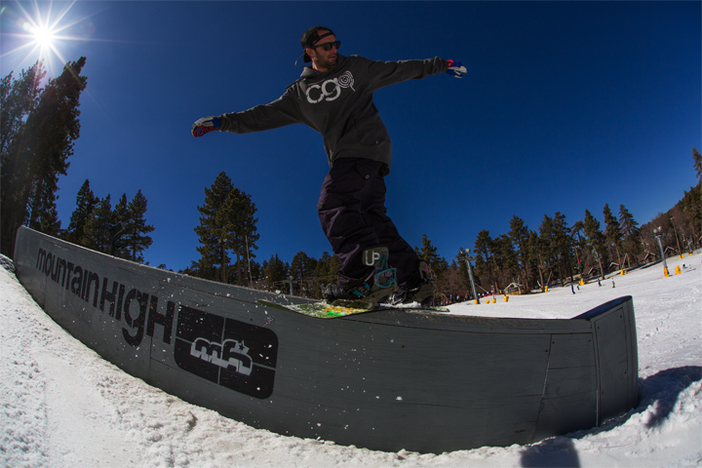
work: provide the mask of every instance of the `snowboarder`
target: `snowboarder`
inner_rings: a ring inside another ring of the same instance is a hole
[[[301,78],[291,85],[278,100],[240,112],[235,112],[198,119],[193,125],[192,133],[196,138],[215,130],[239,133],[262,131],[297,123],[305,124],[322,134],[330,170],[323,183],[318,203],[318,213],[322,228],[341,264],[338,283],[326,286],[322,293],[328,302],[361,300],[364,305],[374,305],[386,299],[393,304],[417,302],[427,305],[432,304],[435,293],[427,265],[420,261],[413,248],[401,237],[392,221],[386,214],[384,177],[389,174],[392,155],[390,137],[373,102],[373,93],[380,88],[412,79],[422,79],[426,76],[444,72],[459,78],[468,71],[461,63],[436,57],[432,59],[389,62],[374,61],[360,56],[343,56],[337,52],[341,43],[330,28],[318,26],[306,30],[301,39],[302,58],[311,65],[304,67]]]

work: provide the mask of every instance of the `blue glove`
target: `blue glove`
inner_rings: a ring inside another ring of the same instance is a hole
[[[192,129],[192,133],[194,137],[200,137],[212,131],[219,129],[221,124],[219,117],[206,117],[198,120],[194,123]]]
[[[446,73],[457,78],[462,78],[463,74],[467,73],[467,69],[464,65],[457,61],[451,60],[447,60],[448,69],[447,69]]]

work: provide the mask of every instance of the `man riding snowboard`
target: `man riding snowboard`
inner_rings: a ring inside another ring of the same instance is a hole
[[[318,26],[309,29],[302,35],[303,60],[312,64],[304,68],[300,79],[288,87],[280,98],[268,104],[256,106],[247,110],[198,119],[192,126],[192,135],[199,137],[214,130],[241,133],[263,131],[297,123],[305,124],[322,134],[330,170],[323,183],[317,208],[322,228],[341,264],[338,283],[323,287],[324,299],[335,305],[371,308],[384,301],[393,304],[418,302],[425,306],[432,305],[435,292],[427,265],[420,261],[414,250],[399,234],[391,219],[386,214],[384,177],[389,174],[392,155],[390,137],[373,102],[373,93],[380,88],[412,79],[422,79],[429,75],[445,72],[459,78],[468,70],[458,62],[439,58],[390,62],[375,61],[356,55],[347,57],[338,54],[340,43],[331,29]]]

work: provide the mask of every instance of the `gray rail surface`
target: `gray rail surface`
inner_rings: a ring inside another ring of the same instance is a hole
[[[61,241],[23,227],[18,232],[14,259],[17,277],[46,313],[79,340],[128,373],[181,398],[250,425],[278,433],[388,451],[405,450],[436,453],[477,447],[532,443],[547,437],[596,426],[611,417],[623,414],[638,403],[638,365],[635,320],[632,297],[622,297],[568,320],[482,318],[409,310],[386,310],[333,319],[319,319],[258,304],[259,299],[300,303],[303,299],[201,280],[119,259]]]

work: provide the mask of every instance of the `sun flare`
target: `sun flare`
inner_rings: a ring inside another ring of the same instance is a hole
[[[35,42],[41,47],[45,48],[53,46],[54,34],[53,30],[48,27],[41,26],[37,28],[30,28],[30,33],[33,34]]]
[[[76,4],[76,0],[69,3],[59,2],[55,5],[53,1],[48,2],[33,0],[29,2],[17,2],[5,4],[0,11],[0,16],[2,20],[2,33],[4,46],[0,57],[3,61],[12,59],[11,68],[16,69],[41,59],[49,69],[56,68],[61,69],[67,60],[62,51],[66,49],[68,41],[86,42],[90,33],[92,24],[88,17],[75,17],[75,11],[71,11]]]

